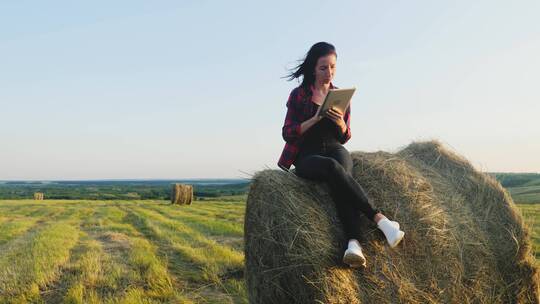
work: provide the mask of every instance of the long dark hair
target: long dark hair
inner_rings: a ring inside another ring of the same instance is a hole
[[[313,45],[309,50],[306,55],[304,59],[298,61],[301,63],[295,67],[291,69],[291,73],[285,76],[290,81],[299,77],[303,75],[303,79],[301,85],[304,89],[304,92],[311,96],[310,86],[314,84],[315,80],[315,76],[314,74],[318,59],[322,57],[326,56],[330,54],[334,54],[337,59],[337,54],[335,48],[332,44],[325,42],[318,42]]]

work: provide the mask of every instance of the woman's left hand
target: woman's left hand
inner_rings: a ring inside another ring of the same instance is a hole
[[[345,133],[347,129],[347,126],[343,118],[343,113],[338,109],[334,107],[333,107],[326,111],[326,116],[330,119],[335,122],[337,126],[341,128],[342,133]]]

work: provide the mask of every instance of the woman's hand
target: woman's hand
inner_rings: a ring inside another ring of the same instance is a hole
[[[334,107],[331,107],[330,109],[325,112],[325,115],[335,123],[341,129],[342,133],[345,133],[347,129],[347,126],[343,118],[343,113],[338,109]]]
[[[315,114],[309,119],[301,123],[300,128],[299,134],[301,135],[304,133],[314,125],[320,121],[323,117],[324,116],[319,116],[321,108],[322,107],[319,107]]]
[[[311,118],[315,123],[321,120],[324,116],[320,116],[319,117],[322,106],[319,106],[314,116]]]

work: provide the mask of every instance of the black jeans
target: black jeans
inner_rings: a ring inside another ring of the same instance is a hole
[[[363,235],[360,230],[360,212],[367,216],[367,218],[373,221],[375,215],[381,211],[373,207],[361,186],[353,179],[352,174],[353,163],[349,152],[340,143],[323,143],[320,147],[302,148],[295,162],[295,172],[299,177],[326,182],[330,189],[330,194],[335,204],[338,217],[343,225],[344,231],[348,239],[364,240]]]

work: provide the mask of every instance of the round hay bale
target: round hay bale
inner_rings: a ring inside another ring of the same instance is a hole
[[[35,192],[33,196],[34,198],[34,200],[44,200],[44,194],[41,192]]]
[[[172,184],[171,197],[171,203],[174,204],[178,204],[182,205],[186,204],[189,205],[192,203],[193,199],[193,186],[191,185],[186,185],[178,183],[174,183],[176,184]]]
[[[398,221],[406,235],[399,247],[392,249],[387,245],[384,236],[373,223],[363,216],[359,219],[366,236],[366,243],[362,244],[368,262],[367,269],[361,270],[348,268],[341,260],[346,241],[327,188],[325,184],[302,179],[290,173],[274,170],[264,170],[255,175],[248,195],[244,227],[246,271],[246,280],[250,303],[538,303],[540,277],[532,256],[529,231],[511,198],[498,182],[486,174],[476,171],[466,159],[446,149],[437,141],[413,143],[395,154],[384,152],[367,153],[355,152],[351,153],[354,163],[353,175],[376,205],[389,217]]]

